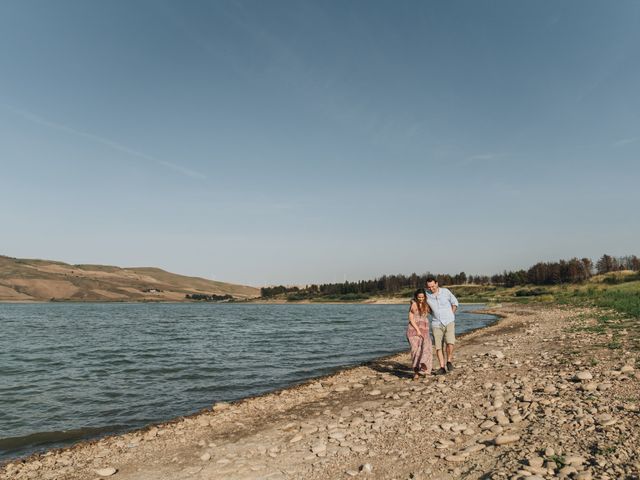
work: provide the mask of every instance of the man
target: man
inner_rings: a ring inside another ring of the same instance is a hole
[[[436,351],[440,365],[440,369],[436,371],[436,375],[442,375],[453,370],[453,356],[455,340],[455,315],[458,305],[458,301],[451,291],[446,288],[440,288],[437,279],[433,277],[428,277],[426,282],[427,298],[427,302],[430,308],[432,320],[431,330],[434,338]],[[446,345],[446,354],[447,360],[445,369],[445,360],[443,352],[443,341]]]

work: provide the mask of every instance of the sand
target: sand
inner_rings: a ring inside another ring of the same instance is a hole
[[[455,360],[456,369],[449,374],[412,381],[407,352],[281,391],[229,404],[219,404],[195,416],[99,440],[13,462],[0,469],[0,479],[84,479],[111,478],[119,480],[184,479],[339,479],[343,478],[420,479],[470,478],[474,479],[607,478],[638,478],[640,434],[638,352],[627,350],[625,344],[614,350],[602,346],[601,335],[582,328],[594,323],[594,311],[545,306],[501,306],[494,313],[506,316],[497,324],[461,337]]]

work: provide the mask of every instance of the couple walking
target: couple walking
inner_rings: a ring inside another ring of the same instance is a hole
[[[407,338],[411,347],[412,366],[414,373],[414,380],[418,378],[420,374],[429,375],[432,369],[432,345],[429,333],[429,323],[428,318],[431,314],[431,330],[440,367],[434,374],[441,375],[453,370],[453,355],[455,340],[455,315],[458,305],[458,300],[447,288],[439,287],[437,279],[429,276],[426,281],[426,289],[419,289],[414,293],[409,312],[409,324],[407,328]],[[446,364],[443,350],[443,346],[446,350]]]

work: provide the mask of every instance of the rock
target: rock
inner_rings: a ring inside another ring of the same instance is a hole
[[[545,450],[545,456],[547,457],[551,457],[555,455],[555,450],[551,447],[547,447]]]
[[[358,475],[359,473],[358,471],[354,470],[347,470],[345,473],[349,476],[354,477]]]
[[[445,457],[445,460],[449,462],[463,462],[467,459],[467,455],[461,454],[457,454],[455,455],[449,455]]]
[[[523,416],[519,414],[515,414],[511,416],[511,422],[514,423],[518,423],[522,421],[523,420]]]
[[[230,404],[227,402],[219,402],[214,405],[212,409],[215,412],[220,412],[228,409],[229,407],[230,409]]]
[[[631,365],[627,365],[629,364],[625,365],[619,370],[623,373],[629,373],[634,371],[634,367]]]
[[[573,480],[592,480],[592,475],[590,471],[583,471],[585,472],[580,472],[576,474],[573,478],[575,479]]]
[[[593,377],[591,373],[585,370],[586,371],[581,371],[577,373],[576,372],[575,378],[576,380],[583,381],[591,380]]]
[[[479,426],[481,430],[485,430],[490,429],[497,424],[490,420],[487,420],[481,424]]]
[[[503,434],[505,435],[500,435],[496,437],[492,442],[496,445],[503,445],[516,442],[520,440],[520,435],[514,434]]]
[[[114,475],[117,471],[117,469],[112,467],[108,467],[108,468],[97,469],[93,471],[98,475],[102,477],[108,477]]]
[[[572,466],[565,466],[559,470],[559,475],[562,477],[568,477],[573,474],[577,473],[577,469]]]
[[[616,423],[616,419],[613,418],[610,414],[604,413],[605,414],[598,415],[596,418],[597,423],[602,426],[608,426],[612,425]]]
[[[531,474],[545,476],[548,474],[548,469],[543,466],[544,467],[525,466],[524,469],[528,471]]]
[[[372,396],[376,396],[381,394],[382,392],[379,390],[375,389],[368,392],[368,395]]]
[[[372,465],[368,463],[361,465],[359,468],[360,471],[369,474],[367,473],[371,473],[373,469]]]
[[[322,442],[319,442],[311,447],[311,451],[315,454],[320,454],[318,453],[326,452],[327,447],[326,443]]]
[[[587,392],[589,392],[597,390],[598,385],[594,382],[589,382],[582,385],[581,386],[581,390]]]
[[[529,466],[535,467],[538,468],[542,467],[544,460],[542,457],[536,456],[532,456],[527,458],[527,462]]]
[[[435,446],[435,448],[440,449],[445,449],[451,447],[455,443],[446,439],[440,439]]]
[[[289,440],[289,443],[296,443],[303,439],[303,437],[301,434],[297,434]]]
[[[480,444],[474,444],[465,448],[462,452],[466,454],[471,454],[482,450],[487,447],[484,446],[486,445]]]
[[[205,453],[199,458],[204,461],[209,461],[211,458],[211,454],[209,453]]]
[[[337,440],[342,440],[344,439],[346,435],[344,431],[338,430],[337,430],[330,433],[329,433],[328,437]]]
[[[509,424],[510,422],[508,418],[503,414],[496,416],[496,420],[498,424],[504,426]]]
[[[565,456],[564,460],[565,464],[573,466],[585,464],[586,460],[584,457],[573,455],[568,455],[570,456]]]
[[[349,448],[355,453],[359,453],[363,454],[367,452],[368,451],[368,447],[365,445],[354,445]]]
[[[489,351],[487,355],[497,359],[503,359],[505,356],[502,351],[498,350],[491,350],[493,351]]]

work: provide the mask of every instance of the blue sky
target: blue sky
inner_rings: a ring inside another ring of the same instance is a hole
[[[538,261],[587,256],[639,254],[640,159],[640,2],[634,1],[299,1],[61,1],[7,0],[0,2],[0,192],[1,255],[126,266],[157,266],[179,273],[259,286],[367,279],[387,273],[458,272],[491,274],[507,269],[525,268]]]

